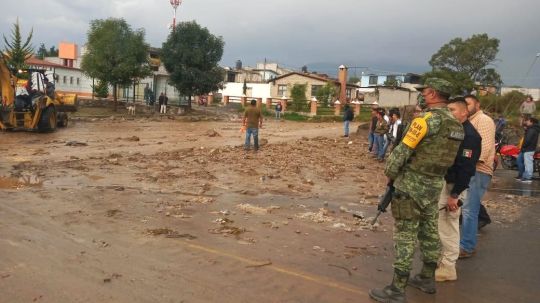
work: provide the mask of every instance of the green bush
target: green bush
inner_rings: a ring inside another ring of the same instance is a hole
[[[524,94],[518,91],[513,91],[505,94],[501,96],[491,95],[483,96],[479,98],[481,102],[482,107],[486,112],[490,112],[494,113],[501,114],[508,118],[519,116],[519,108],[521,104],[526,98]]]
[[[327,83],[327,84],[318,90],[316,96],[317,99],[320,103],[321,107],[326,108],[328,108],[332,99],[336,96],[337,92],[337,88],[331,83]]]
[[[294,84],[291,90],[292,105],[291,108],[294,111],[299,112],[307,110],[307,99],[306,94],[307,84]]]
[[[96,97],[101,98],[107,98],[109,93],[109,88],[108,83],[104,81],[98,80],[96,84],[93,87],[94,93]]]
[[[286,120],[293,121],[301,122],[308,121],[309,117],[308,116],[302,115],[296,112],[285,112],[282,117]]]

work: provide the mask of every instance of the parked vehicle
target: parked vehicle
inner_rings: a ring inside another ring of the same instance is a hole
[[[54,84],[50,82],[46,75],[46,70],[34,69],[28,69],[16,71],[9,70],[0,54],[0,130],[23,130],[45,132],[55,131],[57,126],[62,127],[66,127],[68,123],[68,112],[73,112],[77,110],[77,95],[73,94],[59,94],[54,91]]]
[[[503,168],[506,169],[517,170],[517,158],[520,152],[520,148],[515,145],[505,145],[500,148],[500,162]],[[540,151],[536,151],[533,157],[534,159],[534,172],[540,172]]]

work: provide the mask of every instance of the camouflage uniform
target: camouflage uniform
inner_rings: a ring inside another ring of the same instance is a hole
[[[421,275],[427,278],[433,277],[439,255],[440,246],[437,226],[438,212],[438,199],[442,190],[444,182],[443,177],[453,162],[464,134],[462,126],[446,108],[434,108],[428,110],[412,122],[402,142],[392,152],[387,162],[385,174],[393,180],[396,192],[392,201],[392,214],[395,219],[394,239],[396,259],[394,265],[395,273],[402,277],[408,277],[412,266],[412,261],[417,238],[419,242],[424,264]],[[395,286],[404,291],[406,284],[406,279],[401,279],[402,283]]]

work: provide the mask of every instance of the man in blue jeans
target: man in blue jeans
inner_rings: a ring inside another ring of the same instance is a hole
[[[476,166],[476,173],[471,179],[469,185],[469,191],[462,207],[462,222],[460,238],[460,251],[459,258],[467,258],[474,255],[477,242],[477,234],[479,221],[478,218],[481,205],[481,201],[491,181],[493,173],[493,165],[495,154],[495,124],[493,120],[480,109],[480,102],[475,96],[469,95],[465,97],[469,113],[469,120],[480,135],[482,139],[481,146],[481,154]]]
[[[371,120],[369,129],[368,140],[368,142],[369,146],[367,151],[372,152],[374,144],[375,146],[376,144],[376,139],[375,134],[374,132],[377,125],[378,120],[377,115],[377,107],[373,106],[375,107],[372,107],[371,116]]]
[[[258,132],[259,128],[262,128],[262,124],[263,120],[261,110],[256,106],[257,102],[254,98],[250,104],[250,106],[246,108],[245,113],[244,111],[243,125],[246,129],[245,150],[249,150],[250,148],[251,136],[253,136],[254,146],[254,150],[258,151],[259,147],[258,140]]]
[[[374,132],[375,136],[375,141],[377,145],[377,151],[376,155],[377,159],[380,163],[384,161],[385,153],[384,147],[385,141],[385,135],[387,134],[389,127],[388,129],[388,124],[384,118],[384,113],[381,109],[377,113],[377,122],[376,127]]]
[[[532,177],[534,169],[534,154],[536,149],[540,131],[540,127],[536,118],[529,118],[524,121],[526,128],[524,139],[521,149],[520,153],[517,160],[518,170],[518,176],[516,179],[524,183],[528,184],[532,183]]]

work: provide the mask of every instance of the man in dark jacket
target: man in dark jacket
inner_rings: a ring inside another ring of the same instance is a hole
[[[529,184],[532,183],[532,177],[534,169],[534,154],[537,147],[538,140],[540,132],[540,127],[536,118],[529,118],[523,123],[527,126],[525,133],[524,140],[521,149],[520,153],[517,160],[518,168],[519,173],[517,179],[521,179],[521,182]]]
[[[347,103],[344,108],[343,121],[344,119],[344,137],[349,137],[349,130],[350,122],[352,122],[354,118],[354,114],[351,108]]]
[[[440,261],[435,272],[435,280],[439,282],[457,280],[455,265],[459,256],[460,248],[459,218],[460,216],[458,202],[460,195],[465,195],[470,181],[471,177],[475,175],[477,163],[481,153],[481,144],[482,138],[468,119],[468,115],[467,104],[464,98],[458,97],[451,100],[448,108],[457,120],[462,123],[465,135],[459,147],[458,153],[453,164],[448,170],[445,179],[446,183],[443,188],[439,201],[439,209],[438,228],[441,245],[441,252]]]

